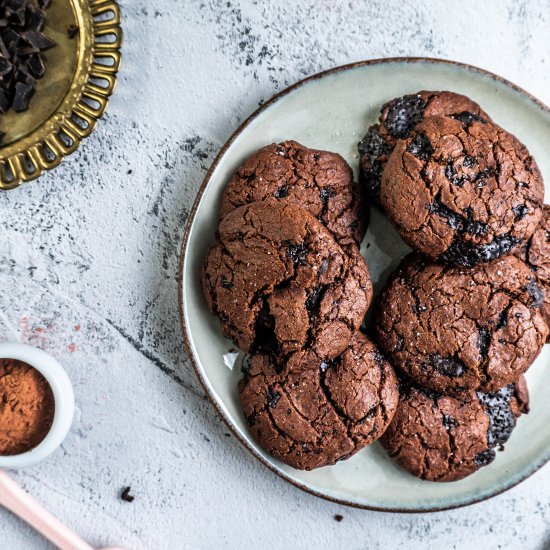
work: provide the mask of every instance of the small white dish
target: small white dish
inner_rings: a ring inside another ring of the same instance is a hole
[[[0,348],[0,358],[18,360],[26,363],[33,367],[42,374],[52,389],[55,406],[54,416],[51,428],[46,436],[38,445],[27,452],[15,455],[5,456],[0,455],[0,469],[18,469],[33,465],[45,459],[59,447],[68,433],[73,419],[75,406],[73,388],[69,378],[60,363],[49,354],[42,350],[26,344],[14,343],[1,343]]]
[[[260,461],[289,482],[315,495],[347,505],[384,511],[423,512],[454,508],[483,500],[508,489],[533,473],[550,459],[550,401],[546,393],[550,380],[550,344],[546,346],[526,375],[531,396],[531,413],[521,418],[504,451],[498,453],[494,462],[466,479],[450,483],[436,483],[420,480],[403,470],[375,443],[346,461],[309,472],[295,470],[268,455],[251,436],[240,407],[237,384],[241,376],[239,368],[230,369],[224,363],[224,357],[235,345],[222,337],[219,322],[209,311],[201,292],[200,269],[206,253],[214,242],[221,195],[230,177],[240,163],[256,149],[269,143],[293,139],[309,147],[330,150],[341,154],[358,173],[357,143],[378,117],[381,105],[392,98],[422,90],[449,90],[465,94],[481,104],[491,117],[525,143],[536,159],[546,181],[548,203],[550,174],[550,109],[515,85],[481,69],[454,62],[422,58],[403,58],[367,61],[333,69],[306,79],[283,91],[263,105],[240,126],[222,148],[206,176],[189,217],[180,258],[180,311],[185,344],[198,377],[214,407],[242,444]],[[372,208],[370,228],[360,250],[368,263],[376,293],[409,250],[385,216]]]

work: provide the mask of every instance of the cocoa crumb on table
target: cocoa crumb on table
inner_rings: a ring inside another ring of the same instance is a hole
[[[134,496],[130,494],[131,488],[130,486],[126,486],[122,491],[120,496],[121,500],[125,501],[130,503],[134,501],[135,497]]]

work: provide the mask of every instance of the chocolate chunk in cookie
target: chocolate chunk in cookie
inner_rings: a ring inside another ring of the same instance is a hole
[[[542,219],[528,243],[517,251],[516,255],[528,264],[536,276],[539,285],[542,293],[539,299],[541,303],[541,312],[546,322],[550,328],[550,205],[544,205]]]
[[[409,138],[398,141],[385,168],[380,191],[381,202],[392,222],[409,245],[430,258],[460,265],[469,266],[492,260],[526,244],[541,219],[544,188],[542,177],[536,163],[527,150],[516,138],[495,124],[476,120],[464,122],[452,117],[430,117],[424,119],[411,134]]]
[[[220,318],[225,336],[231,338],[244,351],[286,354],[310,346],[321,357],[334,357],[344,350],[353,334],[360,326],[372,298],[372,286],[367,267],[356,246],[350,246],[344,251],[320,222],[304,210],[292,204],[263,201],[238,208],[227,215],[220,224],[218,242],[208,254],[203,268],[202,279],[204,293],[210,308]]]
[[[380,437],[392,420],[398,401],[398,390],[396,378],[392,368],[366,336],[357,332],[344,352],[330,360],[323,359],[311,351],[300,351],[293,354],[285,362],[277,363],[273,357],[266,355],[254,355],[251,366],[238,387],[244,414],[253,435],[262,447],[273,456],[294,468],[309,470],[344,460]]]
[[[467,97],[453,92],[443,91],[421,91],[417,93],[393,99],[382,107],[382,112],[379,123],[371,126],[358,146],[360,157],[360,182],[364,187],[369,199],[379,205],[380,182],[383,171],[389,157],[398,139],[404,139],[409,137],[411,133],[424,118],[432,116],[451,116],[468,124],[474,121],[490,120],[489,116],[483,111],[479,105]]]
[[[445,395],[400,383],[401,394],[398,407],[393,420],[381,440],[382,445],[401,466],[418,477],[432,481],[454,481],[466,477],[494,460],[497,448],[502,449],[516,425],[517,417],[529,411],[529,396],[526,382],[523,375],[518,381],[492,393],[485,393],[469,391]]]
[[[295,204],[303,208],[325,225],[340,245],[360,244],[365,234],[368,223],[368,206],[364,204],[361,186],[353,182],[353,174],[351,168],[341,156],[333,152],[310,149],[294,141],[286,141],[279,144],[274,143],[262,148],[247,159],[235,172],[224,192],[220,214],[222,218],[236,208],[244,205],[269,199]]]
[[[540,290],[533,272],[518,258],[509,256],[470,269],[427,263],[417,255],[409,255],[391,279],[382,294],[377,313],[375,328],[378,343],[391,360],[417,384],[441,392],[459,388],[487,391],[495,391],[511,383],[527,370],[539,353],[548,335],[548,328],[540,313]]]

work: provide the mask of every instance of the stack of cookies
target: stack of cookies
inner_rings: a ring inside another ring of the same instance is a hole
[[[207,255],[202,274],[204,294],[211,310],[219,317],[224,334],[249,355],[239,389],[244,414],[253,435],[269,453],[295,468],[312,469],[347,458],[381,436],[393,418],[398,403],[398,385],[393,369],[374,344],[359,330],[372,298],[372,286],[367,266],[358,248],[366,232],[367,216],[359,186],[353,182],[352,170],[342,157],[334,153],[307,149],[294,141],[266,146],[250,157],[235,173],[223,194],[217,243]]]
[[[391,277],[377,304],[374,329],[376,341],[400,374],[400,400],[395,417],[380,442],[402,467],[420,477],[434,481],[449,481],[464,478],[490,462],[510,436],[518,417],[529,410],[529,395],[523,374],[532,364],[546,341],[550,319],[550,208],[543,205],[544,184],[535,160],[515,137],[494,123],[476,102],[454,92],[422,92],[393,100],[383,106],[379,123],[371,126],[359,145],[361,180],[371,201],[385,212],[406,242],[415,250]]]
[[[256,152],[237,169],[224,192],[216,243],[205,259],[202,274],[203,289],[210,310],[220,318],[223,333],[248,355],[239,389],[243,412],[253,436],[266,451],[292,467],[308,470],[342,461],[378,439],[399,464],[420,477],[437,481],[460,479],[493,460],[496,449],[508,439],[519,415],[528,411],[529,399],[524,374],[547,340],[550,315],[550,212],[543,208],[543,181],[534,159],[516,138],[495,124],[476,102],[452,92],[422,92],[384,104],[379,124],[372,126],[360,144],[360,184],[353,183],[353,171],[340,155],[309,149],[293,141],[269,145]],[[363,321],[372,299],[372,286],[367,266],[359,251],[368,223],[369,202],[383,209],[414,252],[405,259],[376,302],[374,325],[368,336]]]

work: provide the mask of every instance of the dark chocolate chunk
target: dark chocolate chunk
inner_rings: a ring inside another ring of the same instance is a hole
[[[363,138],[358,144],[358,150],[361,155],[369,155],[373,161],[382,154],[386,154],[390,152],[390,148],[381,136],[378,126],[374,125],[369,128],[366,135]]]
[[[532,299],[531,307],[540,308],[544,302],[544,293],[542,289],[533,278],[527,285],[525,289],[530,295]]]
[[[491,463],[495,459],[496,455],[495,451],[492,449],[487,449],[479,453],[475,457],[475,462],[477,466],[482,467],[487,465]]]
[[[287,255],[294,261],[295,265],[305,265],[307,259],[308,249],[305,243],[301,243],[297,244],[291,242],[287,242]]]
[[[222,275],[221,282],[221,286],[224,288],[229,290],[233,288],[233,284],[228,280],[224,277]]]
[[[268,387],[267,394],[268,402],[268,406],[271,408],[275,408],[277,405],[279,401],[281,396],[280,393],[269,388]]]
[[[419,95],[406,95],[392,101],[388,106],[386,119],[384,125],[390,134],[398,138],[404,138],[408,137],[413,128],[420,122],[428,102]]]
[[[279,188],[275,193],[275,197],[278,198],[278,199],[287,197],[289,192],[288,189],[288,187],[283,185],[284,186],[279,187]]]
[[[131,488],[130,486],[126,486],[121,492],[120,496],[121,500],[125,501],[130,503],[134,501],[135,497],[134,496],[130,494]]]
[[[320,197],[324,207],[326,207],[329,199],[335,195],[335,193],[329,189],[325,188],[322,188],[320,192]]]
[[[524,204],[519,205],[512,208],[513,213],[514,211],[515,219],[519,221],[519,220],[523,219],[528,212],[528,207]]]
[[[0,112],[1,114],[5,114],[9,109],[10,105],[10,103],[4,91],[0,90]]]
[[[475,157],[469,155],[465,155],[463,160],[462,165],[467,168],[471,168],[472,167],[476,164],[477,160]]]
[[[35,54],[30,55],[27,63],[28,69],[31,75],[36,79],[42,78],[45,73],[45,67],[42,59],[40,55],[35,53]]]
[[[79,28],[77,25],[71,24],[68,27],[67,32],[69,39],[73,39],[79,32]]]
[[[21,5],[16,9],[9,6],[5,6],[5,17],[8,23],[12,25],[19,26],[24,25],[25,21],[25,7],[21,2]]]
[[[43,10],[28,6],[27,11],[27,28],[34,31],[41,32],[43,29],[45,21],[45,14]]]
[[[454,427],[458,425],[455,419],[448,415],[443,414],[442,417],[443,423],[446,429],[449,430]]]
[[[305,304],[307,310],[310,316],[317,314],[324,291],[324,287],[318,286],[320,287],[314,287],[310,292]]]
[[[516,418],[513,413],[510,404],[510,400],[514,392],[514,385],[511,384],[496,392],[488,393],[477,392],[478,400],[484,405],[486,413],[489,417],[489,428],[487,434],[487,441],[490,448],[498,446],[502,447],[509,438],[516,425]]]
[[[3,77],[8,74],[13,70],[13,66],[11,62],[7,59],[0,57],[0,77]]]
[[[491,334],[486,327],[480,327],[478,335],[478,346],[480,357],[484,359],[487,358],[488,353],[491,340]]]
[[[33,85],[22,82],[17,82],[15,88],[15,94],[12,106],[16,112],[21,112],[27,110],[30,99],[34,91]]]
[[[487,122],[480,115],[467,111],[465,111],[458,114],[451,116],[465,125],[469,125],[476,121],[484,123]]]
[[[259,352],[268,354],[277,352],[279,347],[278,341],[274,331],[275,323],[274,317],[271,315],[268,302],[264,301],[256,320],[255,325],[255,338],[251,347],[252,353],[257,353]]]
[[[429,358],[431,366],[437,371],[447,376],[454,377],[459,377],[463,375],[465,368],[464,363],[457,358],[451,357],[443,357],[437,354],[431,354]]]
[[[449,226],[461,233],[468,233],[475,236],[487,234],[487,225],[483,223],[472,219],[472,213],[468,210],[462,215],[452,210],[441,203],[442,202],[437,201],[430,205],[430,212],[435,213],[444,218]]]
[[[358,144],[358,150],[361,157],[365,157],[368,161],[365,165],[362,160],[360,174],[360,182],[365,188],[367,196],[375,203],[379,203],[380,183],[384,167],[384,163],[380,159],[391,152],[391,148],[382,137],[380,133],[379,125],[373,125],[368,129],[367,133]]]
[[[453,159],[449,157],[445,168],[445,177],[454,185],[456,185],[461,188],[468,179],[465,174],[458,175],[455,167]],[[467,166],[464,163],[463,166]]]
[[[38,50],[45,50],[55,46],[55,42],[42,33],[36,31],[30,30],[22,33],[21,35],[24,40],[34,48]]]
[[[324,374],[327,370],[335,368],[340,365],[342,361],[342,356],[338,356],[334,358],[329,360],[323,360],[320,365],[320,371]]]
[[[409,145],[407,149],[410,152],[415,156],[421,160],[426,161],[429,159],[434,152],[434,149],[430,141],[427,136],[423,133],[418,133],[414,139]]]
[[[518,240],[508,234],[505,234],[500,236],[496,236],[491,243],[483,244],[476,244],[460,241],[453,243],[439,259],[444,262],[448,262],[467,267],[472,267],[478,263],[490,261],[506,254],[518,244]]]

